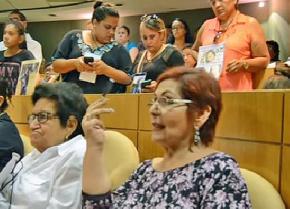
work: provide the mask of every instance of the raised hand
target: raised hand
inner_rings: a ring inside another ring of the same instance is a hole
[[[103,107],[106,103],[108,99],[107,98],[103,98],[94,102],[88,107],[85,115],[82,121],[82,125],[87,142],[87,146],[90,147],[95,147],[102,148],[103,146],[105,136],[104,135],[104,125],[102,121],[100,120],[100,116],[101,114],[114,112],[115,111],[111,108],[105,108]]]

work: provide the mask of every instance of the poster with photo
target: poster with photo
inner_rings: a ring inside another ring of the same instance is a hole
[[[21,67],[16,88],[15,95],[30,95],[32,94],[37,82],[37,78],[39,69],[41,64],[41,60],[26,60],[28,61],[24,61],[21,63]]]
[[[217,44],[202,46],[199,48],[199,52],[198,56],[197,65],[196,67],[203,67],[206,71],[206,72],[210,73],[217,79],[219,79],[220,76],[222,71],[224,59],[224,45],[222,42],[221,44]]]
[[[147,73],[143,72],[141,73],[137,73],[133,75],[132,88],[132,93],[140,93],[142,92],[141,85],[142,82],[145,81]]]

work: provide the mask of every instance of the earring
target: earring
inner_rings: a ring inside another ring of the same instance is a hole
[[[200,133],[199,128],[196,128],[194,138],[194,143],[195,145],[199,145],[201,142]]]

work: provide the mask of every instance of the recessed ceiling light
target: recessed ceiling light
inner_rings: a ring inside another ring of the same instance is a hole
[[[265,7],[265,3],[266,2],[262,1],[260,3],[259,1],[258,7],[262,8]]]

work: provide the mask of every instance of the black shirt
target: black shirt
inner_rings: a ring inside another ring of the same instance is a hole
[[[88,94],[105,93],[121,93],[125,92],[125,86],[120,84],[113,83],[111,79],[104,75],[98,75],[94,84],[79,80],[79,73],[76,69],[67,73],[62,74],[63,82],[71,82],[75,83],[81,87],[84,93]],[[82,31],[78,30],[74,30],[67,33],[59,44],[58,48],[54,55],[53,54],[53,59],[74,59],[83,56],[83,49],[90,50],[91,54],[95,51],[100,50],[98,48],[93,50],[88,45],[84,43],[82,35]],[[122,71],[130,75],[130,70],[132,65],[129,53],[127,51],[122,45],[113,42],[100,47],[98,47],[105,51],[102,56],[101,60],[108,65],[114,68]]]
[[[14,55],[9,57],[5,57],[4,54],[5,51],[0,51],[0,79],[1,77],[6,79],[14,94],[18,80],[19,75],[21,67],[21,62],[27,60],[33,60],[34,58],[33,54],[30,51],[26,50],[21,50],[20,52]]]
[[[165,49],[156,57],[151,61],[146,60],[146,55],[144,58],[141,67],[140,72],[147,72],[146,79],[150,79],[153,81],[157,80],[158,76],[164,72],[167,69],[171,67],[180,66],[184,65],[184,62],[182,54],[176,49],[171,45],[167,45]],[[147,52],[145,51],[141,53],[140,52],[137,58],[135,60],[133,66],[133,71],[136,72],[137,70],[138,64],[140,61],[143,53]]]
[[[12,151],[18,153],[22,158],[24,153],[23,143],[18,131],[18,130],[14,124],[11,120],[7,113],[4,113],[0,115],[0,172],[5,167],[6,163],[10,160],[12,156]]]

